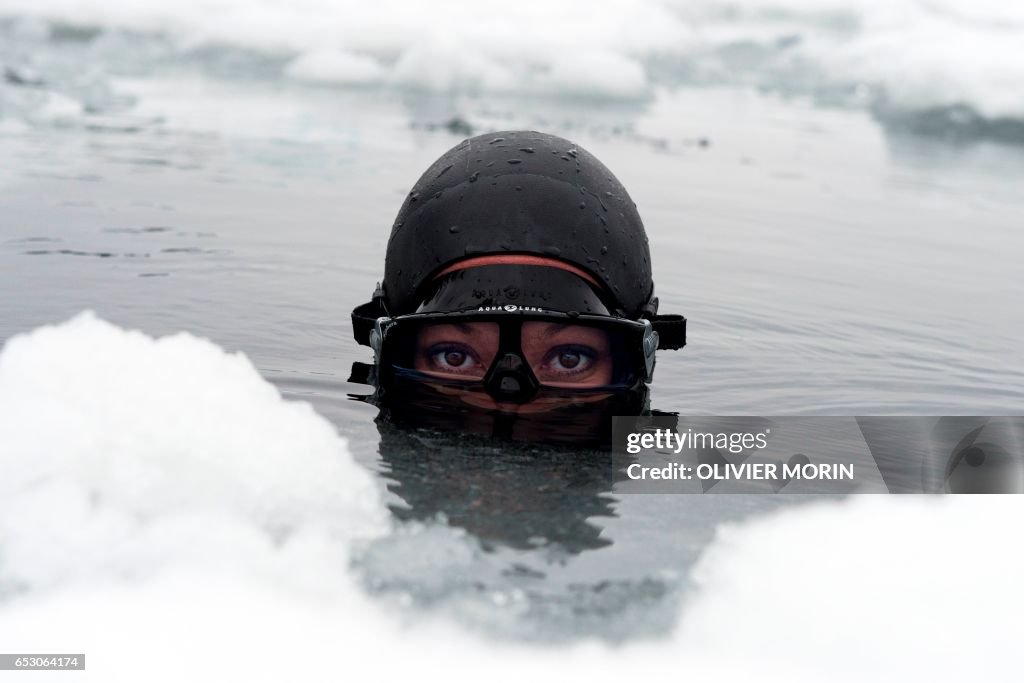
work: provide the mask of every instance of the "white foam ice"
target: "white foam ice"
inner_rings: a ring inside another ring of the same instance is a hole
[[[371,2],[323,0],[162,0],[140,3],[129,0],[5,0],[0,13],[95,27],[161,33],[185,50],[212,44],[243,47],[290,59],[284,73],[298,79],[345,85],[376,85],[437,90],[636,99],[648,97],[657,83],[689,79],[749,83],[787,92],[839,92],[890,108],[910,111],[964,105],[986,118],[1024,118],[1024,93],[1017,85],[1024,80],[1024,4],[992,1],[970,2],[959,0],[743,0],[613,0],[596,6],[584,0],[522,0],[518,2],[438,0],[428,3],[393,0]]]
[[[759,520],[722,528],[692,574],[693,587],[675,632],[658,641],[635,642],[616,648],[588,642],[556,649],[487,641],[442,622],[405,624],[363,595],[347,568],[355,539],[392,534],[376,485],[352,458],[332,427],[305,404],[284,401],[244,358],[184,333],[156,340],[87,315],[10,339],[0,354],[0,641],[7,652],[86,652],[89,680],[313,680],[372,677],[459,680],[586,679],[701,680],[961,680],[969,674],[988,681],[1019,678],[1016,645],[1024,612],[1024,553],[1016,541],[1020,498],[943,498],[871,497],[801,507]],[[410,563],[432,536],[411,534]],[[447,547],[448,560],[464,567],[472,554]],[[392,542],[392,561],[403,561]]]
[[[305,52],[290,62],[286,70],[288,75],[298,80],[346,85],[365,85],[377,83],[383,79],[385,70],[377,61],[367,56],[355,54],[339,49],[324,48]]]
[[[231,566],[236,562],[271,573],[283,568],[273,557],[331,550],[344,565],[346,542],[385,528],[376,489],[368,474],[354,464],[333,428],[306,404],[285,402],[241,354],[227,354],[211,343],[185,334],[154,340],[136,332],[125,332],[86,313],[63,325],[9,339],[0,358],[0,586],[6,593],[19,594],[125,575],[145,575],[181,560]],[[298,567],[298,575],[318,569],[316,561]]]
[[[689,30],[657,3],[609,2],[598,12],[586,1],[504,3],[488,0],[470,7],[456,0],[422,3],[388,0],[372,3],[323,0],[241,2],[197,0],[146,3],[46,0],[41,3],[10,0],[2,12],[81,25],[159,33],[168,36],[184,49],[206,44],[230,45],[290,56],[286,73],[298,79],[345,84],[380,84],[427,89],[633,97],[646,96],[649,85],[638,58],[651,49],[666,49],[684,39]]]
[[[1013,539],[1022,504],[1018,496],[939,498],[862,495],[843,503],[819,505],[809,510],[792,509],[766,519],[721,529],[692,573],[697,589],[676,635],[680,642],[707,657],[745,656],[766,670],[784,672],[796,680],[959,680],[974,676],[995,680],[1019,678],[1018,666],[1008,658],[1024,620],[1024,591],[1017,577],[1024,566],[1024,552]]]

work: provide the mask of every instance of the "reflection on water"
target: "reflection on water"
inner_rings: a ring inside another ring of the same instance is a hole
[[[600,518],[614,516],[611,488],[611,460],[609,451],[572,450],[488,439],[484,437],[423,429],[405,429],[378,418],[380,437],[379,449],[382,471],[390,481],[387,488],[402,500],[390,507],[397,519],[420,521],[442,518],[447,524],[464,529],[488,545],[503,545],[518,549],[536,549],[554,545],[570,555],[612,543],[601,535]]]
[[[610,451],[541,445],[482,435],[397,425],[379,415],[379,470],[391,495],[390,510],[407,528],[397,536],[374,541],[357,554],[356,565],[362,570],[368,590],[381,597],[418,610],[440,607],[471,627],[496,635],[548,643],[590,636],[616,641],[662,635],[672,626],[682,589],[681,572],[665,567],[652,571],[641,558],[639,572],[575,573],[571,567],[577,558],[588,557],[600,567],[613,558],[604,556],[615,540],[606,533],[607,523],[618,518],[618,500],[612,496],[612,467]]]

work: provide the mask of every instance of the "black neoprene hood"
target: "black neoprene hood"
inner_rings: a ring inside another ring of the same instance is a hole
[[[382,292],[385,309],[393,316],[413,312],[423,300],[435,275],[452,263],[472,257],[497,254],[531,254],[556,258],[582,268],[603,285],[619,308],[615,313],[634,319],[656,314],[648,240],[635,205],[618,179],[593,155],[566,139],[538,132],[506,131],[466,139],[446,153],[423,174],[405,200],[397,216],[388,243]]]

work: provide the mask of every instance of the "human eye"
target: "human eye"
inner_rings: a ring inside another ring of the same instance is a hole
[[[561,375],[577,375],[591,370],[596,361],[597,353],[594,349],[583,345],[562,345],[549,350],[544,364],[546,368]]]
[[[462,344],[445,343],[432,346],[428,351],[427,355],[430,363],[437,369],[445,372],[458,373],[466,373],[483,366],[472,350]]]

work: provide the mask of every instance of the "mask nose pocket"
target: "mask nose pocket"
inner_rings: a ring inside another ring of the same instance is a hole
[[[487,392],[497,401],[501,402],[524,403],[532,399],[539,389],[539,385],[528,365],[518,353],[508,352],[497,358],[485,376],[484,382]]]

